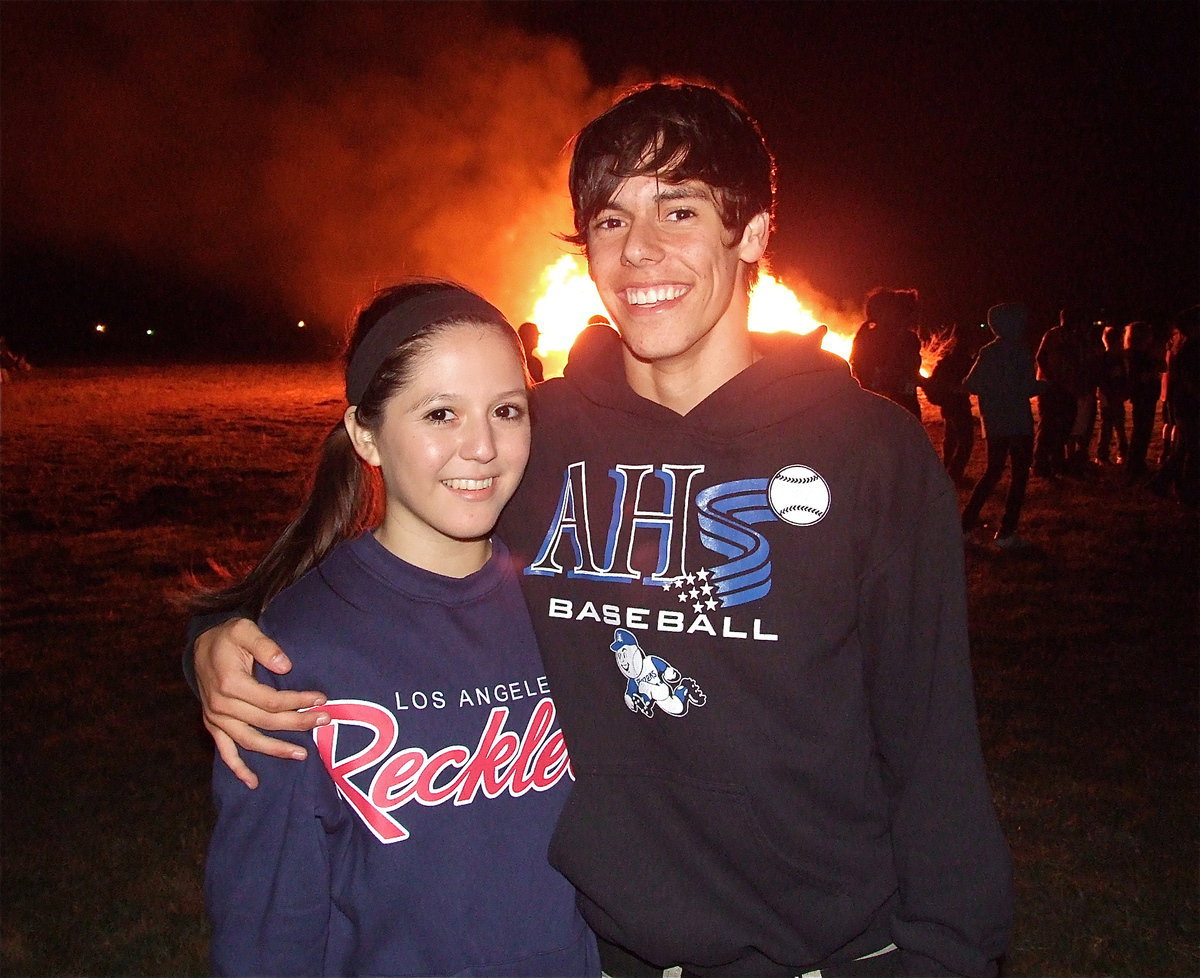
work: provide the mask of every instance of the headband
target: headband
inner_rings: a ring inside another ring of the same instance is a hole
[[[472,292],[457,286],[423,293],[401,303],[378,320],[355,349],[346,370],[346,396],[349,404],[358,405],[379,368],[398,346],[421,329],[433,323],[453,318],[464,317],[511,327],[504,315],[492,305]]]

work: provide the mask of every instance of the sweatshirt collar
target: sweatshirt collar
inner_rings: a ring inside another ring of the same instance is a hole
[[[717,437],[734,437],[783,421],[809,410],[819,402],[857,388],[843,359],[819,348],[811,338],[791,333],[752,334],[757,361],[719,387],[682,418],[670,409],[637,395],[625,380],[621,340],[615,330],[604,326],[590,327],[572,349],[563,380],[595,404],[652,423],[680,424]]]
[[[375,537],[370,530],[349,543],[350,554],[375,578],[390,589],[401,592],[410,597],[451,606],[463,605],[478,601],[500,585],[509,571],[510,555],[502,541],[493,535],[491,556],[479,570],[463,578],[456,578],[440,575],[411,564],[388,551]]]

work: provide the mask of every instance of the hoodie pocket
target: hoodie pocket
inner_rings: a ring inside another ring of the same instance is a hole
[[[579,889],[583,911],[597,932],[653,962],[710,965],[726,962],[746,947],[757,947],[777,961],[815,960],[861,930],[873,899],[869,891],[887,892],[888,857],[878,846],[863,846],[816,832],[798,811],[787,854],[763,832],[745,788],[693,779],[658,779],[651,773],[580,774],[551,841],[550,860]],[[879,886],[863,885],[874,876]]]

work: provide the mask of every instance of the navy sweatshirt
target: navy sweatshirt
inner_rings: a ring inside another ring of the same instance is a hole
[[[263,629],[287,649],[295,668],[283,679],[260,671],[259,678],[282,688],[321,689],[334,722],[310,734],[286,735],[310,748],[305,763],[256,756],[260,787],[250,792],[217,759],[214,765],[214,792],[219,813],[207,864],[206,889],[213,926],[212,963],[216,974],[271,975],[594,975],[600,973],[594,939],[579,916],[570,884],[547,862],[547,845],[572,781],[569,760],[508,552],[498,540],[491,561],[467,579],[443,578],[400,561],[368,534],[337,548],[320,566],[275,598],[262,619]]]
[[[594,334],[573,353],[565,375],[536,388],[534,452],[520,492],[503,517],[502,530],[518,558],[539,642],[572,756],[576,782],[551,846],[551,860],[578,887],[583,913],[598,934],[661,966],[682,964],[699,974],[792,974],[898,945],[907,974],[991,975],[1008,942],[1012,910],[1009,856],[992,805],[980,751],[967,634],[963,554],[955,492],[920,423],[896,404],[860,389],[843,361],[792,335],[755,336],[759,359],[683,417],[634,393],[625,380],[618,337]]]
[[[1035,431],[1030,398],[1045,391],[1047,383],[1035,379],[1036,369],[1033,356],[1025,342],[1025,324],[1022,316],[1000,315],[991,326],[997,338],[982,347],[963,382],[964,390],[977,396],[984,435],[989,438],[1032,436]]]

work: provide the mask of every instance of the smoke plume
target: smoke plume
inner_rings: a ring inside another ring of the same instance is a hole
[[[569,41],[528,35],[474,4],[7,4],[3,16],[3,207],[6,226],[69,247],[118,249],[184,275],[219,281],[279,299],[299,315],[340,325],[369,290],[410,274],[450,276],[487,293],[514,319],[528,314],[542,269],[567,249],[553,234],[570,228],[563,148],[574,130],[610,101],[611,93],[592,86],[576,48]]]

